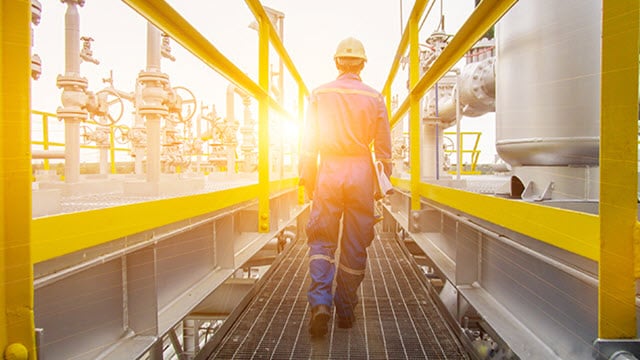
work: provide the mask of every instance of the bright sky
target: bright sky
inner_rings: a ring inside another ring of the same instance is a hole
[[[334,0],[312,1],[286,0],[264,0],[263,5],[284,12],[284,44],[309,90],[337,76],[332,57],[338,42],[349,35],[358,38],[364,43],[369,60],[362,74],[363,81],[380,90],[385,83],[401,34],[401,6],[404,26],[414,1],[404,0]],[[101,64],[81,63],[81,74],[89,80],[89,90],[96,92],[107,85],[101,81],[114,71],[114,87],[129,92],[133,92],[138,72],[146,66],[146,21],[122,2],[115,0],[88,0],[80,9],[80,35],[93,37],[93,55]],[[180,0],[168,0],[170,4],[179,12],[220,51],[257,82],[258,52],[257,32],[247,26],[255,19],[244,1]],[[43,62],[43,73],[40,79],[33,82],[32,108],[52,112],[60,105],[61,90],[56,87],[56,77],[64,72],[64,16],[67,6],[57,0],[40,0],[43,4],[42,22],[34,27],[33,51],[39,54]],[[215,105],[220,116],[224,116],[227,81],[172,41],[172,52],[177,61],[162,60],[162,71],[170,75],[172,86],[185,86],[194,92],[198,104]],[[448,33],[454,33],[473,9],[474,0],[444,1],[445,29]],[[421,31],[421,41],[437,28],[441,1],[435,0],[435,4]],[[294,114],[297,101],[297,90],[287,75],[285,87],[285,105]],[[400,71],[394,86],[403,98],[407,78],[406,71]],[[277,70],[275,52],[270,60]],[[239,107],[235,114],[242,114]],[[462,122],[468,124],[478,120]]]

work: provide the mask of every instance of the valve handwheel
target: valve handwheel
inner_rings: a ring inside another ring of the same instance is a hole
[[[106,87],[105,89],[101,90],[96,94],[98,102],[98,111],[95,115],[94,118],[97,123],[104,126],[112,125],[116,123],[122,118],[124,111],[124,104],[121,97],[113,90]]]
[[[114,134],[114,138],[116,142],[123,145],[129,143],[130,141],[129,135],[130,129],[128,126],[124,125],[118,125],[113,128]]]
[[[196,111],[196,99],[193,93],[188,89],[184,87],[179,86],[173,88],[176,94],[177,98],[177,102],[176,106],[177,110],[177,121],[173,115],[168,118],[173,122],[179,123],[183,123],[191,119],[194,115]]]

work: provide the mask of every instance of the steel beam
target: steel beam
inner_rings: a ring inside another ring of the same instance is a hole
[[[600,255],[599,277],[600,281],[599,291],[598,336],[602,339],[629,339],[637,337],[633,243],[634,228],[637,221],[638,195],[637,191],[638,73],[638,63],[639,1],[603,1],[602,38],[600,129],[600,198],[599,209],[600,231],[599,251]]]
[[[31,258],[31,196],[30,120],[31,30],[31,2],[27,0],[2,1],[0,8],[0,183],[0,284],[0,348],[6,358],[19,359],[36,359],[35,332],[33,317],[33,274]]]

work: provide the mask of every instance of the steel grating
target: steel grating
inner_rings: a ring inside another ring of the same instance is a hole
[[[309,281],[307,247],[304,239],[294,243],[243,312],[238,317],[228,332],[210,354],[209,359],[251,358],[264,359],[300,359],[304,358],[337,359],[468,359],[467,354],[434,303],[414,266],[394,239],[377,238],[369,249],[367,273],[360,289],[360,302],[356,309],[356,322],[352,329],[339,329],[334,310],[327,337],[313,340],[308,333],[310,311],[306,296]]]

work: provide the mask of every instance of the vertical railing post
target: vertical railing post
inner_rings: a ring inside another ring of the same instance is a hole
[[[637,336],[634,269],[633,248],[633,232],[637,219],[637,170],[638,62],[639,1],[603,1],[602,28],[600,155],[600,201],[599,208],[600,230],[600,249],[598,303],[598,335],[600,344],[609,340],[631,339]]]
[[[408,21],[409,41],[409,82],[410,92],[409,125],[410,147],[410,175],[411,205],[411,211],[416,211],[421,209],[419,188],[421,171],[420,146],[420,99],[412,92],[419,79],[419,57],[418,18],[414,12]]]
[[[269,184],[270,180],[269,127],[269,49],[269,19],[262,17],[258,19],[259,23],[259,85],[262,89],[263,93],[258,100],[259,102],[259,113],[258,146],[259,151],[258,158],[259,180],[259,232],[269,232],[270,212],[269,201],[270,197]]]
[[[35,359],[35,334],[33,308],[33,275],[30,246],[31,232],[31,202],[30,115],[30,90],[31,60],[30,55],[31,37],[30,32],[31,4],[29,0],[2,1],[0,8],[0,96],[1,100],[0,105],[0,200],[2,216],[0,218],[0,349],[6,359]]]
[[[115,126],[111,124],[110,129],[110,170],[112,174],[116,174],[115,148]]]
[[[42,117],[43,139],[43,150],[46,152],[49,148],[49,118],[47,114],[43,114]],[[43,168],[45,170],[49,170],[50,168],[49,159],[44,159],[44,163]]]
[[[302,134],[301,130],[305,124],[304,118],[305,120],[305,108],[304,110],[305,93],[303,87],[298,83],[298,124],[300,129],[299,133]],[[304,187],[298,186],[298,204],[302,205],[305,200],[304,191]],[[298,158],[300,158],[300,145],[298,148]],[[293,170],[297,172],[297,168]],[[302,137],[298,138],[302,140]]]

